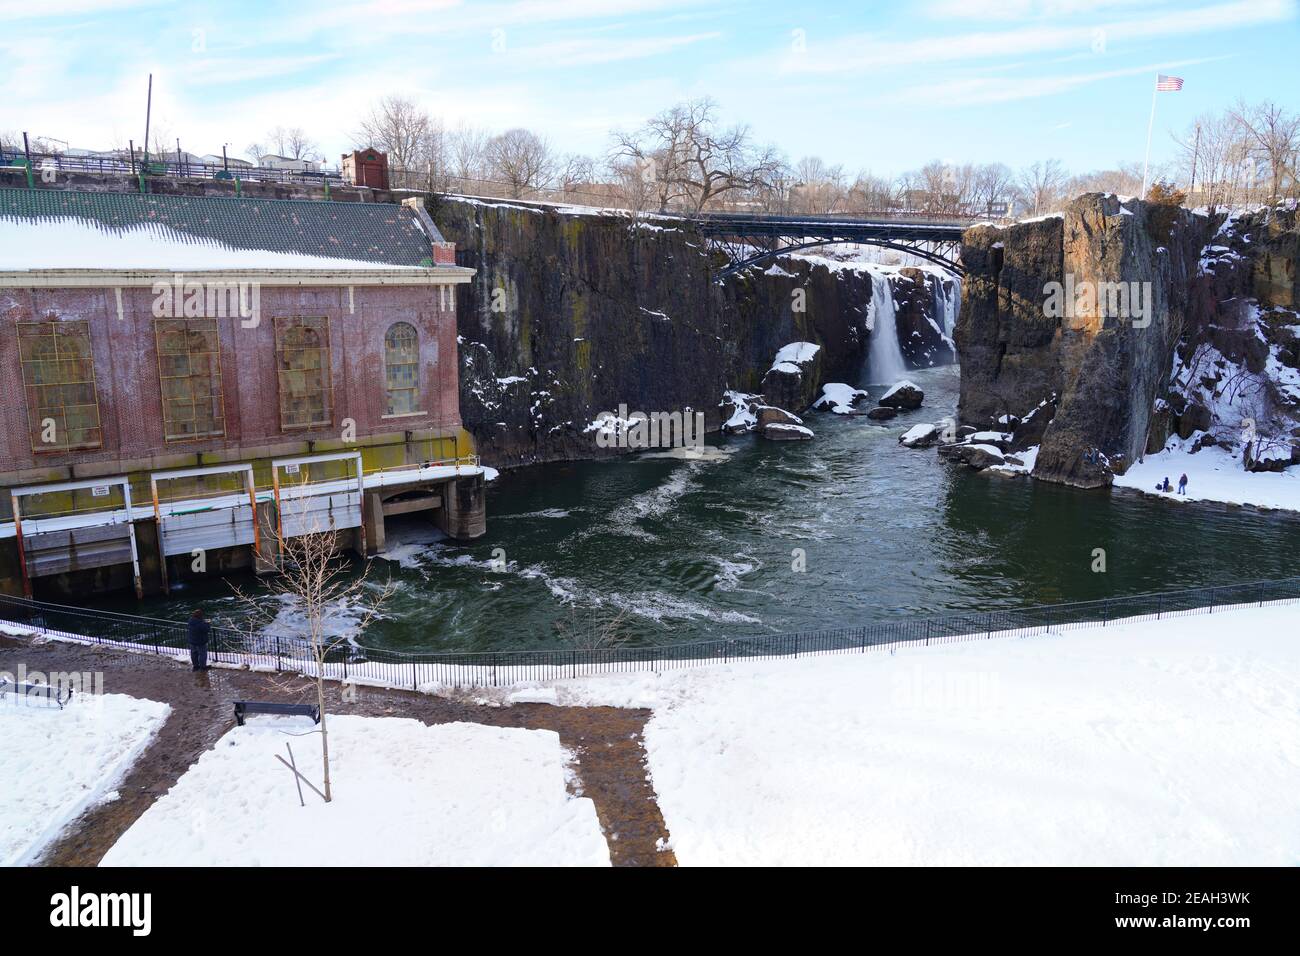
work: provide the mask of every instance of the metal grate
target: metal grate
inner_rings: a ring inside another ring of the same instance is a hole
[[[83,320],[18,322],[18,336],[29,419],[29,436],[34,453],[101,447],[103,442],[88,321]]]
[[[331,425],[333,420],[330,357],[330,331],[328,317],[276,317],[275,324],[281,429],[287,430]]]
[[[159,319],[154,323],[162,401],[164,437],[168,442],[225,436],[219,331],[216,319],[200,318],[196,319]]]

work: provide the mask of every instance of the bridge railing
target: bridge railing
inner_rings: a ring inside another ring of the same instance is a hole
[[[945,644],[997,638],[1022,638],[1197,614],[1212,614],[1225,608],[1300,603],[1300,577],[1038,606],[968,611],[938,616],[897,618],[796,633],[742,636],[678,643],[466,652],[407,652],[348,643],[335,645],[326,656],[323,671],[328,679],[352,679],[409,689],[500,686],[611,673],[657,671],[720,663],[853,653],[886,652],[905,646]],[[75,607],[0,595],[0,616],[62,638],[181,657],[187,652],[185,623]],[[310,642],[302,635],[246,632],[217,624],[211,628],[210,657],[217,662],[312,675],[317,669]]]

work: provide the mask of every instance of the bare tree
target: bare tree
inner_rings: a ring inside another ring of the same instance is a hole
[[[580,611],[576,605],[571,605],[567,619],[555,621],[554,627],[560,637],[568,644],[580,651],[595,651],[622,646],[627,643],[626,622],[630,613],[624,606],[613,612],[600,607],[584,612]]]
[[[596,183],[598,178],[595,161],[591,157],[580,155],[570,155],[565,157],[560,167],[557,185],[562,192],[568,193],[580,190],[584,187],[590,187]]]
[[[388,154],[391,168],[402,178],[401,171],[409,171],[418,179],[423,177],[429,162],[442,159],[435,155],[441,136],[441,128],[419,104],[400,95],[390,94],[382,98],[361,121],[352,138],[356,148],[374,148]]]
[[[318,161],[324,157],[316,142],[309,137],[301,127],[288,128],[277,126],[266,135],[277,155],[290,159]]]
[[[326,625],[329,618],[344,607],[362,613],[352,635],[363,633],[393,589],[391,578],[377,591],[368,585],[369,563],[358,576],[352,576],[341,547],[340,532],[307,510],[309,500],[305,479],[301,485],[282,489],[283,518],[294,515],[293,524],[306,529],[306,533],[290,536],[282,531],[288,520],[277,521],[272,533],[279,560],[279,573],[266,580],[270,595],[287,602],[303,616],[305,631],[303,635],[314,672],[314,688],[320,719],[318,730],[321,738],[324,798],[328,802],[332,800],[325,690],[325,670],[328,657],[348,640],[345,636],[330,633]],[[250,612],[243,625],[251,639],[275,618],[257,598],[231,583],[232,589]]]
[[[1240,101],[1231,111],[1231,116],[1248,135],[1267,163],[1270,177],[1269,203],[1274,204],[1280,198],[1285,177],[1290,173],[1294,179],[1297,151],[1300,147],[1300,114],[1291,114],[1275,103],[1267,102],[1251,107]]]
[[[461,179],[481,179],[485,176],[486,148],[489,137],[487,132],[479,128],[461,124],[447,136],[448,165],[453,175]]]
[[[972,210],[978,214],[987,214],[995,204],[1009,201],[1014,178],[1012,170],[1004,163],[989,163],[978,166],[975,170],[971,196]]]
[[[842,211],[848,192],[848,187],[842,166],[829,166],[820,157],[811,156],[800,159],[791,170],[794,181],[791,185],[790,192],[792,211],[813,214],[827,214]]]
[[[555,173],[555,159],[546,141],[531,131],[521,128],[514,128],[490,139],[486,147],[486,157],[490,176],[508,185],[512,198],[522,198],[526,190],[545,188]]]
[[[612,158],[641,164],[652,163],[660,211],[679,204],[693,211],[701,211],[722,196],[736,191],[761,193],[784,164],[775,148],[754,146],[747,126],[743,125],[722,129],[716,123],[716,103],[706,98],[676,105],[652,118],[639,130],[633,133],[615,132]]]
[[[657,207],[657,185],[654,178],[654,164],[626,158],[615,158],[610,160],[608,167],[616,194],[623,207],[635,213],[641,213]]]
[[[1140,196],[1142,181],[1142,165],[1136,162],[1120,163],[1113,169],[1098,170],[1072,178],[1067,185],[1066,193],[1070,195],[1077,195],[1088,192],[1101,192],[1127,196]],[[1164,177],[1164,169],[1152,169],[1151,178]]]
[[[898,203],[898,189],[895,183],[885,178],[874,175],[867,170],[859,173],[848,192],[847,203],[850,210],[856,213],[863,213],[892,210]]]
[[[1055,210],[1061,198],[1066,181],[1065,171],[1059,160],[1051,159],[1044,161],[1036,162],[1022,169],[1018,176],[1016,186],[1018,195],[1028,211],[1035,215],[1040,215]]]

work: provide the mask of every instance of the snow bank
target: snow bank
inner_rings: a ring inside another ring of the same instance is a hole
[[[237,249],[189,235],[162,225],[135,226],[113,231],[84,220],[35,221],[0,218],[0,270],[52,269],[140,269],[158,271],[242,268],[259,269],[415,269],[419,267],[265,250]]]
[[[1056,636],[907,648],[892,654],[845,655],[586,679],[559,684],[561,699],[655,707],[645,734],[651,773],[679,862],[689,865],[1295,865],[1300,856],[1294,797],[1300,786],[1300,643],[1294,639],[1300,610],[1293,604],[1119,625]]]
[[[23,699],[11,694],[0,697],[0,798],[0,866],[29,865],[72,822],[90,808],[116,796],[113,791],[162,726],[171,708],[166,704],[119,695],[77,695],[62,709],[43,699]]]
[[[554,732],[458,723],[430,726],[413,719],[337,715],[329,718],[334,801],[328,805],[304,787],[306,807],[301,807],[291,772],[274,759],[291,743],[298,766],[310,780],[320,781],[319,740],[309,719],[257,718],[230,731],[133,825],[104,858],[103,865],[291,865],[295,866],[562,865],[609,865],[608,849],[591,800],[568,793],[567,755]]]
[[[1246,472],[1241,460],[1220,447],[1210,446],[1193,453],[1189,450],[1202,433],[1198,432],[1185,441],[1172,437],[1165,450],[1132,465],[1125,474],[1114,478],[1114,485],[1178,501],[1211,501],[1273,509],[1300,511],[1300,469],[1292,468],[1282,472]],[[1185,473],[1189,479],[1185,495],[1177,494],[1178,478]],[[1174,490],[1170,493],[1158,492],[1155,488],[1167,476]]]

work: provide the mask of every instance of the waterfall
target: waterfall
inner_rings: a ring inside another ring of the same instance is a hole
[[[871,269],[872,291],[869,314],[873,323],[868,344],[867,367],[867,384],[892,385],[905,377],[907,369],[897,334],[895,303],[890,275]]]
[[[951,288],[946,288],[942,279],[937,280],[939,290],[936,298],[942,320],[942,327],[945,335],[951,340],[959,312],[961,295],[961,278],[954,277],[949,280]]]

